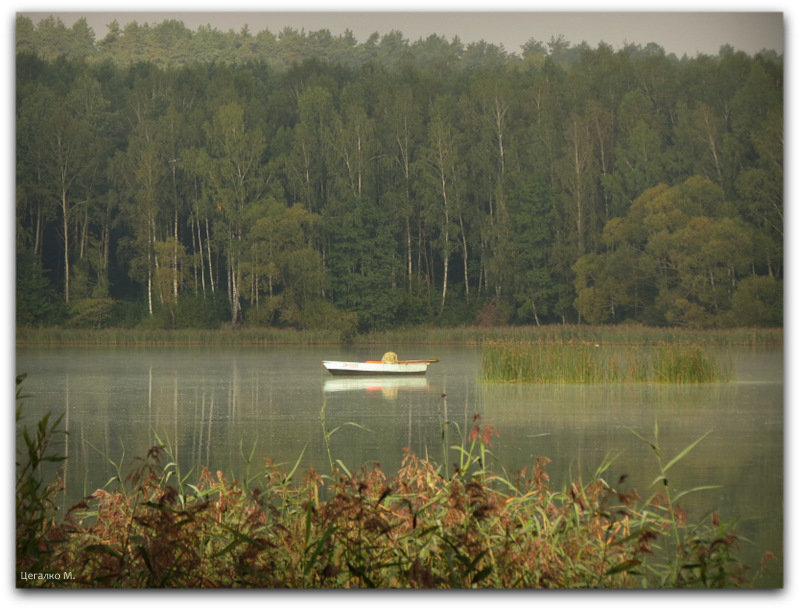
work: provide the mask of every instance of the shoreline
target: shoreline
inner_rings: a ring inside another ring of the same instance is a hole
[[[477,345],[489,342],[510,339],[535,342],[569,344],[636,345],[644,346],[667,343],[691,343],[714,346],[784,346],[784,328],[740,328],[701,330],[678,328],[661,328],[633,325],[607,326],[553,325],[549,326],[518,326],[437,328],[424,326],[377,331],[343,338],[334,330],[304,330],[269,328],[237,328],[157,330],[112,328],[91,330],[59,328],[17,328],[15,334],[15,346],[39,345],[44,346],[70,345],[77,346],[155,346],[164,345],[187,346],[241,345],[338,345],[342,344],[365,345],[423,344],[438,345],[452,344]]]

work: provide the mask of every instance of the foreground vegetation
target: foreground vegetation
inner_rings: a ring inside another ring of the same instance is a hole
[[[768,551],[757,571],[750,571],[738,557],[740,540],[731,525],[721,521],[717,513],[693,521],[679,503],[688,493],[705,489],[678,490],[667,474],[702,438],[671,458],[660,453],[657,426],[652,438],[640,438],[651,445],[660,470],[652,492],[643,498],[635,489],[625,489],[624,476],[613,482],[607,478],[611,461],[603,462],[588,481],[579,477],[559,490],[551,487],[544,457],[512,479],[498,475],[488,467],[495,430],[475,419],[473,428],[452,451],[456,454],[453,473],[426,459],[407,452],[396,475],[389,477],[378,466],[351,473],[332,459],[330,473],[297,472],[299,462],[287,472],[267,461],[263,473],[242,481],[231,481],[205,468],[193,482],[181,472],[165,447],[157,446],[126,475],[120,470],[112,485],[96,491],[58,520],[54,506],[59,481],[47,486],[37,476],[41,465],[57,459],[49,445],[59,425],[45,417],[31,434],[23,430],[18,448],[16,499],[17,567],[19,587],[210,588],[695,588],[755,587],[770,563]]]

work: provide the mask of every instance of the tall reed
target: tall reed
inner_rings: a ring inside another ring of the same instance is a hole
[[[579,477],[559,490],[551,488],[543,457],[513,480],[496,474],[485,465],[494,429],[476,423],[465,444],[457,448],[459,468],[447,476],[438,465],[407,452],[397,475],[389,477],[376,466],[352,474],[336,471],[329,477],[310,472],[300,481],[268,463],[260,486],[248,489],[204,468],[197,483],[177,487],[169,465],[159,465],[164,449],[153,449],[118,490],[100,490],[68,513],[62,523],[51,521],[40,542],[48,550],[47,572],[70,574],[60,579],[33,577],[32,566],[38,564],[27,554],[18,555],[19,585],[82,588],[202,588],[206,587],[297,588],[593,588],[748,587],[757,583],[737,557],[737,535],[716,517],[694,523],[677,503],[682,493],[674,491],[666,501],[659,493],[643,502],[636,491],[623,489],[623,477],[615,484],[608,478],[610,461],[605,461],[588,481]],[[659,468],[665,473],[689,448]]]
[[[506,326],[490,327],[468,326],[449,328],[419,326],[392,330],[376,331],[357,336],[352,340],[359,343],[404,344],[468,344],[479,345],[488,342],[512,340],[573,344],[577,343],[631,346],[652,346],[669,343],[689,343],[707,346],[780,346],[783,341],[783,328],[758,328],[752,327],[711,329],[705,330],[668,327],[654,327],[632,324],[593,326],[589,325],[570,325],[554,324],[545,326]]]
[[[571,344],[505,340],[483,344],[482,350],[482,372],[484,380],[495,382],[570,383],[660,382],[669,383],[703,383],[729,380],[731,375],[730,363],[721,363],[719,357],[695,344],[664,344],[652,347],[612,347],[581,343]]]

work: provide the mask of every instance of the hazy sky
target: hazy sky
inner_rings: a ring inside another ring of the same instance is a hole
[[[638,10],[621,5],[622,12],[605,11],[601,3],[584,4],[590,12],[573,9],[565,1],[554,6],[571,12],[552,12],[554,3],[514,2],[491,5],[484,2],[437,3],[417,4],[406,2],[402,6],[418,12],[393,12],[389,3],[385,12],[366,12],[377,4],[309,3],[301,0],[290,5],[293,9],[305,12],[255,12],[252,5],[231,3],[231,12],[216,12],[216,7],[202,4],[164,3],[164,12],[154,12],[147,4],[138,12],[107,12],[108,4],[78,12],[80,3],[59,9],[58,3],[48,5],[46,9],[28,8],[59,16],[68,26],[81,16],[85,16],[97,39],[105,37],[107,24],[115,19],[122,25],[131,21],[157,23],[169,18],[177,18],[193,29],[201,25],[211,25],[222,30],[239,30],[246,22],[252,34],[265,29],[278,34],[286,25],[308,32],[328,28],[335,36],[350,28],[360,43],[373,33],[385,34],[395,29],[411,42],[435,33],[451,39],[456,35],[465,43],[481,40],[503,45],[506,51],[518,53],[522,44],[531,38],[544,42],[561,35],[573,45],[586,41],[592,47],[603,41],[619,49],[627,43],[646,44],[654,41],[667,51],[692,56],[698,53],[716,54],[722,45],[729,44],[739,50],[753,54],[765,48],[784,53],[784,16],[779,12],[747,12],[755,9],[738,8],[735,3],[727,2],[725,8],[696,4],[700,12],[664,12],[664,7],[659,7],[661,12],[630,12]],[[256,6],[266,11],[286,6],[279,3],[262,2]],[[761,11],[778,11],[782,9],[761,4]],[[21,11],[36,20],[43,15]],[[675,3],[676,10],[690,10]]]

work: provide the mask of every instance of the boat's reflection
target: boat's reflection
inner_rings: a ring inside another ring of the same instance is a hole
[[[429,387],[428,380],[423,376],[413,376],[411,377],[346,377],[324,380],[324,392],[333,393],[353,391],[360,391],[381,396],[385,399],[396,400],[401,390],[427,391]]]

